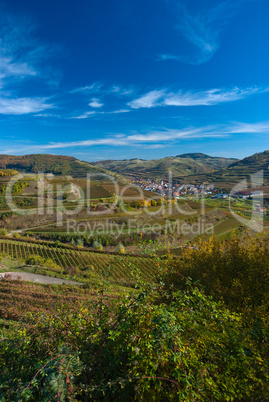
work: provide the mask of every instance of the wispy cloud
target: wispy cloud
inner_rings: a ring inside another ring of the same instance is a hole
[[[38,113],[34,115],[37,117],[49,118],[51,117],[55,118],[59,118],[63,117],[59,114],[49,113]]]
[[[53,76],[49,76],[47,68],[43,65],[45,61],[52,52],[52,48],[40,43],[35,37],[35,26],[29,18],[20,15],[20,17],[8,14],[0,5],[1,18],[0,23],[0,44],[1,48],[0,57],[0,86],[1,90],[0,99],[0,114],[13,115],[19,115],[39,112],[54,107],[54,105],[47,102],[49,98],[40,96],[30,97],[25,97],[19,96],[14,91],[14,84],[16,84],[16,92],[20,89],[19,84],[23,84],[23,89],[25,92],[25,85],[30,80],[40,78],[47,84],[55,80]]]
[[[51,69],[47,67],[45,62],[53,55],[55,55],[56,47],[43,43],[36,38],[36,24],[29,17],[22,15],[12,15],[8,13],[0,6],[1,17],[0,24],[0,41],[1,45],[0,62],[0,81],[2,85],[11,83],[15,80],[24,80],[28,78],[39,77],[45,78],[48,84],[53,80],[55,80],[55,76],[48,76],[53,73]]]
[[[52,149],[60,149],[80,147],[89,147],[102,145],[113,146],[140,146],[144,145],[156,148],[161,147],[169,143],[174,143],[180,140],[200,138],[213,138],[230,136],[229,135],[225,126],[207,126],[198,128],[192,127],[178,130],[176,129],[169,129],[153,130],[145,132],[136,132],[129,134],[115,134],[104,138],[92,139],[80,141],[60,142],[52,142],[48,144],[32,145],[28,145],[26,149],[27,151],[36,152]],[[18,152],[23,152],[23,148],[21,146],[19,150],[13,149],[8,149],[3,152],[7,153]]]
[[[266,122],[252,123],[234,123],[231,127],[227,129],[227,132],[234,133],[253,133],[260,134],[258,133],[265,134],[269,134],[269,121],[264,121]]]
[[[128,103],[128,107],[129,106],[134,109],[145,108],[151,108],[160,105],[160,101],[162,97],[163,99],[165,95],[165,90],[153,90],[138,98]]]
[[[87,147],[104,145],[111,146],[131,146],[153,144],[156,148],[163,143],[170,142],[175,142],[176,140],[193,138],[216,137],[222,137],[226,135],[215,131],[213,127],[207,127],[203,128],[189,128],[181,130],[171,129],[165,129],[140,133],[124,134],[117,134],[104,138],[93,139],[80,141],[62,142],[52,142],[48,144],[32,145],[27,145],[27,151],[35,152],[39,152],[43,150],[72,148],[75,147]],[[5,153],[19,152],[23,152],[21,146],[19,150],[13,149],[4,150]]]
[[[2,98],[0,96],[0,114],[9,115],[20,115],[40,112],[44,110],[53,108],[54,106],[53,104],[47,103],[48,98],[18,98],[14,99]]]
[[[193,139],[212,138],[219,138],[228,137],[232,135],[252,133],[252,134],[267,133],[269,134],[269,121],[264,122],[252,123],[245,123],[237,122],[230,124],[222,124],[199,127],[189,127],[182,129],[162,129],[138,132],[127,133],[119,133],[102,138],[75,141],[65,142],[51,142],[47,144],[33,145],[28,144],[26,148],[21,147],[18,149],[8,149],[2,150],[6,153],[24,152],[25,151],[38,152],[55,149],[60,149],[82,147],[89,147],[106,145],[107,146],[134,146],[139,147],[144,146],[148,148],[158,148],[177,143],[180,141]]]
[[[164,89],[162,90],[151,91],[128,103],[128,106],[134,109],[145,108],[150,108],[160,106],[208,106],[226,102],[230,102],[242,99],[251,95],[268,91],[268,88],[250,87],[251,88],[240,89],[236,87],[232,89],[213,89],[205,91],[185,91],[170,92]]]
[[[73,94],[78,93],[82,93],[86,95],[95,94],[103,95],[107,95],[126,96],[130,95],[134,92],[132,88],[126,88],[120,85],[113,84],[111,85],[107,85],[104,83],[100,82],[96,82],[82,87],[75,88],[69,92]]]
[[[118,109],[120,110],[104,111],[95,111],[97,110],[92,111],[88,111],[82,114],[77,116],[72,116],[68,118],[75,119],[86,119],[92,117],[96,115],[108,115],[117,114],[126,113],[130,112],[130,109]]]
[[[97,83],[92,83],[94,84],[83,86],[84,87],[79,87],[74,89],[69,92],[73,94],[78,93],[82,93],[89,94],[96,93],[100,93],[101,89],[103,84]]]
[[[101,101],[100,103],[100,100],[96,98],[92,98],[90,104],[89,102],[89,106],[93,107],[94,108],[100,108],[104,105]]]
[[[113,114],[117,114],[126,113],[130,112],[130,109],[118,109],[120,110],[116,110],[108,112],[106,113]]]
[[[188,55],[177,52],[174,54],[162,54],[158,56],[157,60],[161,61],[170,60],[179,60],[191,64],[201,64],[210,60],[219,47],[220,43],[220,34],[231,18],[236,15],[239,9],[239,6],[251,0],[225,0],[214,2],[214,5],[206,9],[204,6],[197,11],[193,12],[194,7],[187,7],[185,2],[176,0],[166,0],[166,4],[173,8],[177,14],[178,23],[175,27],[176,31],[182,34],[185,39],[194,46],[194,52],[191,50]]]
[[[267,91],[267,89],[263,89],[256,87],[253,87],[244,89],[234,88],[230,90],[220,89],[213,89],[206,91],[197,92],[193,92],[189,91],[185,93],[181,92],[174,94],[168,94],[164,101],[164,105],[181,106],[186,106],[209,105],[214,105],[225,102],[229,102],[239,100],[251,95],[262,92]]]
[[[269,121],[264,122],[250,123],[235,122],[230,124],[222,124],[198,127],[189,127],[182,129],[162,129],[128,133],[118,133],[102,138],[75,141],[65,142],[51,142],[47,144],[32,145],[28,144],[25,148],[21,146],[19,147],[21,148],[5,149],[1,152],[8,153],[38,152],[55,149],[59,149],[83,147],[90,147],[106,145],[107,146],[122,146],[154,148],[158,148],[177,143],[184,140],[208,138],[219,138],[228,137],[232,135],[245,134],[249,133],[256,134],[269,134]]]
[[[22,78],[28,77],[31,76],[35,76],[38,74],[37,73],[33,67],[29,65],[25,62],[17,62],[13,61],[11,57],[1,57],[0,55],[0,83],[2,80],[2,86],[4,80],[11,77]]]
[[[175,60],[180,60],[182,59],[181,56],[172,54],[162,54],[157,57],[157,61]]]
[[[88,111],[84,113],[76,116],[74,116],[68,117],[71,119],[86,119],[92,116],[99,114],[104,114],[104,112],[98,111]]]

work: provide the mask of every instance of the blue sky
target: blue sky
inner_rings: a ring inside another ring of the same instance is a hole
[[[210,155],[240,158],[268,149],[269,120],[268,109],[269,100],[268,51],[269,26],[268,22],[269,0],[116,0],[41,1],[27,0],[0,1],[0,153],[19,155],[33,153],[46,153],[71,155],[83,160],[142,158],[151,159],[191,152],[202,152]]]

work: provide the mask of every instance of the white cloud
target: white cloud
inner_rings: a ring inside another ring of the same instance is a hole
[[[110,146],[144,146],[148,148],[157,148],[176,143],[183,140],[207,138],[219,138],[228,137],[233,134],[262,133],[269,133],[269,121],[249,124],[250,123],[240,123],[236,122],[232,124],[207,126],[201,127],[188,127],[184,129],[168,129],[152,130],[145,132],[135,132],[127,134],[121,133],[102,138],[65,142],[52,142],[47,144],[33,145],[27,145],[24,150],[23,146],[18,149],[6,149],[1,151],[5,153],[30,152],[38,152],[46,150],[71,148],[80,147],[90,147],[103,145]]]
[[[85,94],[94,93],[99,93],[101,89],[102,85],[103,84],[97,83],[92,83],[94,84],[83,86],[85,87],[79,87],[74,89],[69,92],[73,94],[76,93],[87,93]]]
[[[73,94],[78,93],[82,93],[86,95],[92,94],[105,95],[126,96],[127,96],[133,93],[133,89],[131,88],[126,88],[120,85],[116,85],[114,84],[110,85],[106,85],[105,83],[100,82],[96,82],[82,87],[75,88],[69,92]]]
[[[176,140],[194,138],[213,137],[211,138],[222,137],[228,135],[216,131],[211,127],[206,127],[204,128],[191,128],[182,130],[170,129],[151,131],[144,133],[120,134],[116,134],[109,137],[90,140],[52,143],[41,145],[43,144],[37,145],[27,146],[27,152],[39,152],[43,150],[54,149],[61,149],[73,147],[87,147],[103,145],[112,146],[132,146],[145,145],[147,144],[156,148],[162,145],[162,143],[175,142]],[[20,150],[11,149],[3,151],[6,153],[17,152],[24,152],[21,147]]]
[[[234,101],[245,98],[246,96],[254,94],[258,92],[264,92],[259,88],[254,87],[248,88],[242,90],[238,88],[235,88],[231,90],[217,89],[212,89],[207,91],[195,92],[190,91],[185,93],[180,92],[176,94],[168,94],[164,101],[164,105],[183,106],[211,105],[215,105],[221,103]]]
[[[105,112],[93,111],[87,111],[89,112],[85,112],[84,114],[76,116],[72,116],[71,119],[86,119],[97,114],[102,114]]]
[[[92,98],[91,103],[90,101],[89,106],[90,106],[94,108],[100,108],[104,105],[101,101],[100,103],[100,100],[96,98]]]
[[[16,99],[2,98],[0,96],[0,114],[11,115],[20,115],[40,112],[44,110],[49,109],[55,106],[47,103],[48,98],[14,98]]]
[[[88,111],[81,115],[77,116],[72,116],[71,119],[84,119],[97,115],[103,115],[118,114],[130,112],[130,110],[126,109],[119,109],[121,110],[107,111]]]
[[[47,118],[52,117],[57,118],[61,118],[61,115],[52,113],[39,113],[35,114],[36,117],[40,117]]]
[[[0,8],[1,15],[0,26],[0,86],[1,90],[0,99],[0,114],[13,115],[20,115],[38,112],[55,107],[46,101],[49,99],[41,96],[29,97],[17,96],[14,90],[10,91],[10,86],[15,84],[18,89],[18,83],[25,83],[27,80],[39,77],[51,82],[51,77],[48,78],[46,68],[42,66],[44,61],[52,51],[52,47],[49,48],[43,44],[39,43],[34,34],[35,27],[31,20],[21,15],[19,17],[9,15]]]
[[[13,61],[11,57],[1,57],[0,55],[0,79],[2,80],[9,77],[23,78],[29,76],[35,76],[38,74],[37,73],[33,67],[24,62],[17,62]]]
[[[48,46],[36,39],[36,26],[31,19],[20,14],[19,16],[14,15],[10,15],[0,7],[1,16],[0,25],[0,42],[1,46],[0,61],[0,81],[2,86],[11,83],[15,80],[23,80],[39,76],[45,78],[50,81],[52,77],[48,77],[48,71],[44,65],[44,61],[55,51],[52,45]]]
[[[150,108],[160,106],[206,106],[215,105],[221,103],[235,101],[257,93],[267,92],[268,88],[251,87],[244,89],[235,88],[231,89],[213,89],[205,91],[185,91],[169,92],[166,90],[151,91],[140,97],[128,103],[129,106],[134,109],[145,108]]]
[[[147,93],[141,97],[132,101],[128,103],[128,107],[129,106],[134,109],[145,108],[149,108],[157,106],[162,104],[158,101],[165,96],[165,90],[154,90]]]
[[[185,2],[176,0],[166,0],[166,2],[174,11],[176,13],[178,22],[175,28],[176,31],[181,33],[184,38],[194,47],[194,52],[191,52],[187,55],[176,51],[176,54],[163,54],[159,56],[157,60],[161,61],[170,60],[179,60],[191,64],[201,64],[210,60],[219,47],[220,43],[220,34],[231,18],[238,12],[239,6],[250,0],[225,0],[213,2],[214,6],[210,8],[201,7],[196,13],[192,12],[194,8],[187,8]]]
[[[107,112],[109,114],[117,114],[126,113],[130,112],[130,109],[120,109],[118,110]]]
[[[269,121],[265,122],[253,123],[234,123],[234,125],[227,129],[227,132],[234,133],[253,133],[260,134],[258,133],[265,134],[269,134]]]

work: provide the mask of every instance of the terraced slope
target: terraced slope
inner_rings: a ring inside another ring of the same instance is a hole
[[[59,248],[45,243],[31,243],[6,239],[0,239],[0,254],[16,259],[23,260],[35,255],[40,256],[46,260],[49,259],[56,263],[60,267],[64,270],[70,267],[75,267],[85,273],[85,277],[87,277],[87,271],[89,274],[93,273],[102,276],[104,272],[114,281],[118,283],[131,280],[131,271],[134,269],[140,269],[142,279],[148,281],[152,280],[156,267],[156,261],[152,258],[122,255],[99,253],[88,251],[83,251],[63,247]]]
[[[268,150],[261,153],[257,153],[249,157],[247,157],[242,160],[233,163],[229,166],[223,169],[210,173],[199,175],[192,175],[187,178],[188,182],[195,182],[199,183],[203,182],[214,183],[221,187],[231,187],[245,179],[250,179],[250,175],[253,175],[263,170],[263,184],[268,186],[269,182],[269,150]],[[260,180],[252,176],[252,181],[251,185],[254,187],[256,185],[261,185]]]
[[[100,168],[104,168],[120,174],[145,178],[152,178],[156,179],[160,178],[164,179],[168,177],[169,169],[173,172],[174,177],[179,178],[184,176],[208,173],[228,166],[236,160],[234,159],[213,157],[200,153],[191,153],[189,154],[185,154],[154,160],[144,160],[140,159],[122,160],[118,161],[110,160],[96,162],[92,162],[91,164]]]

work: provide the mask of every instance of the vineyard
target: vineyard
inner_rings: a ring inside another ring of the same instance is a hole
[[[77,311],[82,305],[88,307],[94,310],[93,305],[98,303],[98,296],[92,289],[90,292],[88,288],[70,286],[58,287],[47,285],[46,286],[35,283],[29,283],[22,281],[18,281],[0,280],[0,318],[18,320],[27,315],[29,312],[37,314],[52,313],[56,313],[64,307],[71,311],[74,307]]]
[[[131,276],[131,271],[138,268],[141,273],[141,279],[148,281],[152,280],[157,263],[156,263],[155,259],[144,257],[117,255],[96,253],[88,251],[83,251],[66,248],[60,248],[45,243],[39,244],[10,240],[0,239],[0,254],[15,259],[24,261],[31,256],[40,256],[46,260],[50,259],[51,260],[64,270],[70,267],[74,267],[84,272],[91,271],[97,274],[101,275],[109,269],[110,278],[115,281],[122,281],[130,280]]]

